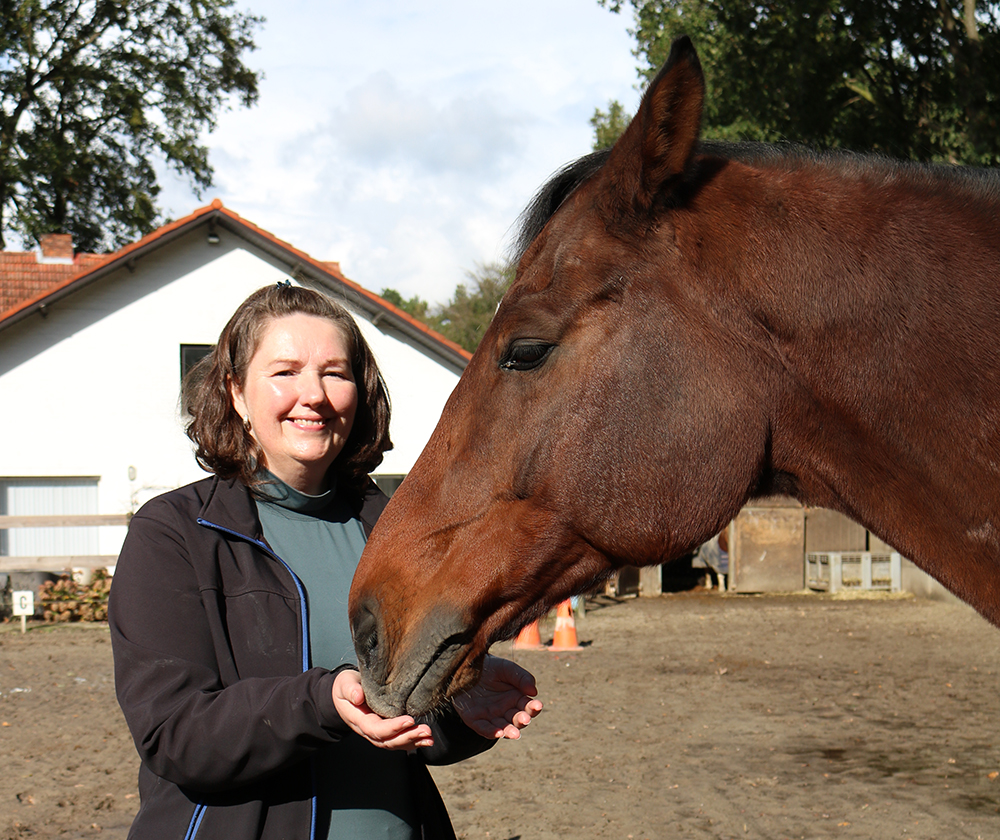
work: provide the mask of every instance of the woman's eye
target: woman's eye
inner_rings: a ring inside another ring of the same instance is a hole
[[[527,371],[538,367],[544,362],[556,345],[550,343],[535,341],[520,341],[512,345],[500,361],[499,366],[506,370]]]

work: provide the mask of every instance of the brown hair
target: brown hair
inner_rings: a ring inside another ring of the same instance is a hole
[[[196,457],[200,466],[224,479],[237,478],[251,488],[260,483],[256,469],[267,464],[263,451],[246,429],[232,402],[230,383],[245,387],[247,369],[269,323],[275,319],[298,313],[329,319],[341,330],[347,341],[358,392],[358,407],[348,440],[331,467],[340,487],[359,494],[369,481],[367,477],[382,461],[384,452],[393,447],[389,436],[390,406],[388,393],[374,357],[354,320],[346,309],[321,293],[285,282],[256,290],[241,304],[223,330],[214,349],[190,371],[183,384],[184,400],[192,417],[185,431],[197,447]]]

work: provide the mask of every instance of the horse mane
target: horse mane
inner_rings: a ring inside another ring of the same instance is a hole
[[[531,244],[564,201],[582,184],[588,180],[602,168],[610,153],[610,149],[603,149],[589,154],[569,163],[556,172],[546,184],[542,186],[518,218],[514,227],[515,232],[510,254],[510,263],[515,266]]]
[[[847,177],[887,181],[903,178],[932,187],[943,184],[969,192],[972,196],[1000,206],[1000,170],[899,160],[879,153],[863,153],[838,149],[819,151],[795,143],[733,142],[704,140],[699,143],[697,154],[746,164],[788,171],[807,166],[827,167]],[[510,263],[515,266],[548,221],[571,194],[596,174],[605,165],[611,149],[603,149],[586,155],[562,167],[539,190],[515,222],[513,242],[510,249]]]
[[[1000,169],[900,160],[878,152],[859,152],[842,149],[818,151],[799,144],[783,143],[702,141],[699,145],[699,154],[723,158],[736,162],[788,171],[805,166],[822,166],[847,177],[874,180],[907,179],[914,183],[935,184],[946,184],[965,189],[989,201],[1000,202]]]

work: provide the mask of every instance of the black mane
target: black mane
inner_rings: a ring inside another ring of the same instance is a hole
[[[933,182],[949,182],[987,201],[1000,203],[1000,170],[898,160],[878,153],[862,153],[843,150],[816,151],[805,146],[789,143],[702,141],[697,149],[699,154],[753,165],[791,169],[805,165],[823,165],[833,167],[848,176],[889,179],[901,176]],[[537,193],[519,217],[514,227],[514,239],[510,252],[511,264],[516,266],[528,248],[560,206],[573,192],[601,169],[609,156],[610,148],[591,153],[571,162],[556,172]]]
[[[515,223],[515,237],[511,249],[511,264],[516,265],[530,245],[566,198],[578,187],[599,171],[607,159],[611,149],[605,149],[584,156],[564,166],[539,190]]]
[[[933,189],[941,185],[966,192],[969,196],[995,204],[1000,203],[1000,169],[896,159],[880,152],[860,152],[843,149],[815,150],[803,145],[787,142],[777,143],[702,141],[699,145],[699,153],[750,165],[791,170],[804,166],[824,166],[845,177],[887,183],[901,179]]]

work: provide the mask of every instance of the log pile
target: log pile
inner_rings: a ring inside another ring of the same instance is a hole
[[[46,622],[97,621],[105,621],[107,617],[107,602],[112,580],[104,569],[94,570],[93,576],[89,584],[79,584],[68,575],[63,575],[57,580],[44,582],[38,592],[43,618]]]

